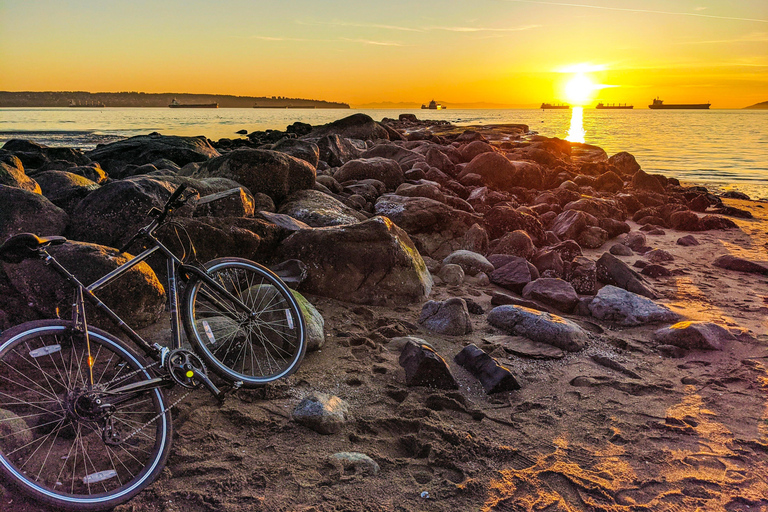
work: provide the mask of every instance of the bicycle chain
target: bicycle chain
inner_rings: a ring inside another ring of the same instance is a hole
[[[174,407],[180,402],[188,396],[195,389],[191,389],[157,415],[133,431],[128,436],[121,440],[119,444],[124,443],[136,435],[142,430],[148,426],[166,413]]]

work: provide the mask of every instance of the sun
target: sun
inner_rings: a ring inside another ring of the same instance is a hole
[[[599,86],[594,83],[588,76],[583,73],[578,73],[565,84],[565,92],[567,100],[572,104],[577,105],[583,105],[589,102],[593,97],[595,91],[599,89]]]

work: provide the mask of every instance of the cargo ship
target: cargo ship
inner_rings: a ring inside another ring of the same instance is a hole
[[[218,108],[218,103],[200,104],[181,104],[174,98],[169,106],[171,108]]]
[[[421,109],[440,110],[445,109],[447,108],[439,104],[435,102],[437,101],[433,100],[427,105],[429,106],[422,104]]]
[[[621,104],[605,104],[601,102],[600,102],[596,105],[595,109],[633,109],[633,105]]]
[[[712,103],[700,104],[664,104],[662,99],[661,101],[657,96],[649,107],[651,109],[709,109]]]
[[[570,105],[562,104],[558,104],[542,103],[540,108],[543,109],[570,109]]]

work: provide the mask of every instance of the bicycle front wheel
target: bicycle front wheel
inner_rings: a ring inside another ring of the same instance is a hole
[[[89,358],[84,334],[72,330],[70,321],[44,320],[25,323],[5,332],[0,338],[0,471],[6,479],[31,497],[60,509],[93,511],[111,508],[130,499],[150,484],[163,469],[171,444],[171,418],[159,389],[140,392],[120,392],[119,388],[152,378],[144,360],[117,338],[96,328],[89,328],[90,354]]]
[[[226,380],[242,382],[243,387],[253,388],[290,375],[299,367],[306,350],[305,324],[298,303],[286,285],[271,271],[251,261],[238,258],[220,258],[205,264],[208,275],[218,286],[214,286],[199,277],[192,278],[185,291],[183,319],[187,336],[213,371]],[[237,299],[246,309],[233,300]]]

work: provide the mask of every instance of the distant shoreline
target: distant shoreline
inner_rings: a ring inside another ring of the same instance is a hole
[[[81,91],[58,91],[38,92],[24,91],[18,92],[0,91],[0,108],[25,108],[69,107],[73,104],[78,107],[91,108],[130,107],[167,108],[174,99],[183,104],[217,103],[220,108],[252,108],[257,105],[261,108],[304,108],[327,109],[349,109],[350,105],[346,103],[321,100],[282,97],[282,96],[265,97],[180,93],[143,93],[139,92],[93,93]]]

